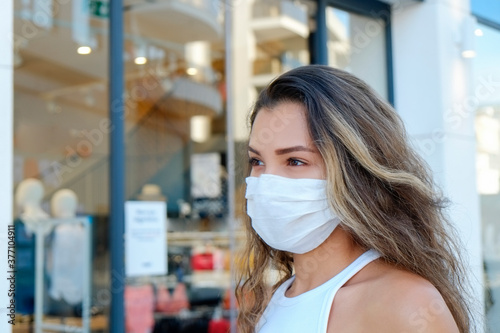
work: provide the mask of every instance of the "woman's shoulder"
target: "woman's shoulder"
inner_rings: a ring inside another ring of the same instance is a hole
[[[413,273],[399,269],[393,266],[377,260],[356,275],[345,286],[340,289],[335,298],[330,317],[330,326],[342,326],[342,329],[338,328],[334,331],[351,332],[365,331],[368,326],[371,332],[438,332],[442,333],[451,332],[458,332],[455,322],[443,298],[435,286],[425,279]]]

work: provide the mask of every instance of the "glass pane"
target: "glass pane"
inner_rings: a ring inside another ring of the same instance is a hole
[[[365,81],[383,97],[387,98],[388,94],[387,89],[387,78],[385,24],[382,19],[376,19],[351,13],[339,9],[328,7],[326,13],[328,35],[328,65],[342,69],[354,74]]]
[[[500,89],[498,89],[498,78],[500,78],[500,68],[497,63],[500,58],[500,31],[481,25],[476,32],[476,47],[477,55],[473,63],[474,84],[477,101],[477,106],[475,124],[476,129],[477,149],[476,162],[478,191],[480,195],[482,227],[483,231],[483,250],[485,274],[485,302],[488,331],[495,332],[500,330],[500,285],[500,221],[498,217],[500,213]]]
[[[215,314],[220,315],[221,325],[229,325],[229,298],[231,287],[228,218],[228,192],[226,159],[227,149],[224,26],[222,3],[205,0],[136,1],[126,0],[125,5],[125,89],[126,131],[125,135],[126,153],[126,199],[130,201],[153,201],[166,203],[167,225],[165,239],[167,243],[166,253],[157,253],[167,262],[167,270],[156,274],[142,274],[138,277],[128,277],[125,293],[127,327],[137,325],[147,331],[153,323],[163,331],[169,331],[173,326],[186,327],[207,327]],[[129,261],[137,249],[133,249],[125,255]],[[200,331],[186,328],[185,331]],[[129,236],[137,238],[137,234]]]
[[[236,199],[241,201],[245,188],[244,180],[248,159],[246,149],[249,127],[247,116],[249,111],[259,92],[274,78],[286,71],[310,63],[310,57],[308,43],[310,32],[310,18],[315,9],[315,5],[309,1],[271,1],[257,0],[253,2],[242,1],[232,10],[233,22],[237,22],[233,34],[233,66],[231,75],[233,79],[233,105],[230,106],[234,113],[234,133],[237,157],[235,163],[237,172],[236,187],[238,195]],[[244,203],[238,200],[236,207],[243,207]]]
[[[68,1],[16,0],[14,28],[15,39],[14,106],[14,179],[16,190],[15,222],[18,240],[18,270],[16,302],[18,312],[28,316],[22,318],[27,328],[33,319],[35,284],[35,238],[32,231],[36,222],[49,226],[49,221],[38,222],[42,217],[67,218],[76,215],[91,216],[96,234],[94,239],[88,239],[80,225],[62,225],[54,227],[45,238],[45,260],[43,310],[46,322],[81,326],[83,288],[81,283],[84,275],[91,273],[83,269],[83,244],[94,244],[92,303],[95,309],[91,325],[103,329],[107,327],[105,313],[109,298],[99,296],[109,292],[108,282],[109,276],[106,249],[106,233],[100,233],[108,211],[108,135],[109,131],[108,112],[108,22],[105,2],[80,0]]]

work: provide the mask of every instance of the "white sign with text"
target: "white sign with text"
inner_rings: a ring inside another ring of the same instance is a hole
[[[126,276],[131,277],[154,275],[167,275],[167,267],[166,221],[166,203],[158,201],[129,201],[125,203],[125,238]]]

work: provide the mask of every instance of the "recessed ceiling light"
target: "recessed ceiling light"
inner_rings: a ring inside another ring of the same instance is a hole
[[[136,57],[134,61],[135,63],[135,64],[139,65],[143,65],[147,63],[147,58],[142,56],[138,57]]]
[[[483,31],[481,29],[477,28],[474,32],[476,36],[483,36]]]
[[[87,46],[80,46],[77,50],[78,54],[85,55],[90,54],[92,51],[91,47]]]
[[[195,75],[199,72],[198,71],[196,68],[190,67],[192,68],[188,68],[186,71],[187,74],[190,75]]]

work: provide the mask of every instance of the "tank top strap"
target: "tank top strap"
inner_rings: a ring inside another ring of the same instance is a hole
[[[326,333],[331,309],[335,296],[338,290],[348,281],[356,274],[367,265],[371,262],[377,259],[381,256],[376,250],[370,249],[364,253],[342,271],[339,273],[337,282],[335,285],[329,292],[328,298],[326,297],[324,305],[322,311],[321,311],[319,328],[318,332],[322,332]]]
[[[338,288],[342,286],[351,278],[356,274],[369,263],[377,259],[381,256],[377,251],[372,249],[367,251],[360,256],[340,273],[339,279],[339,283]]]

